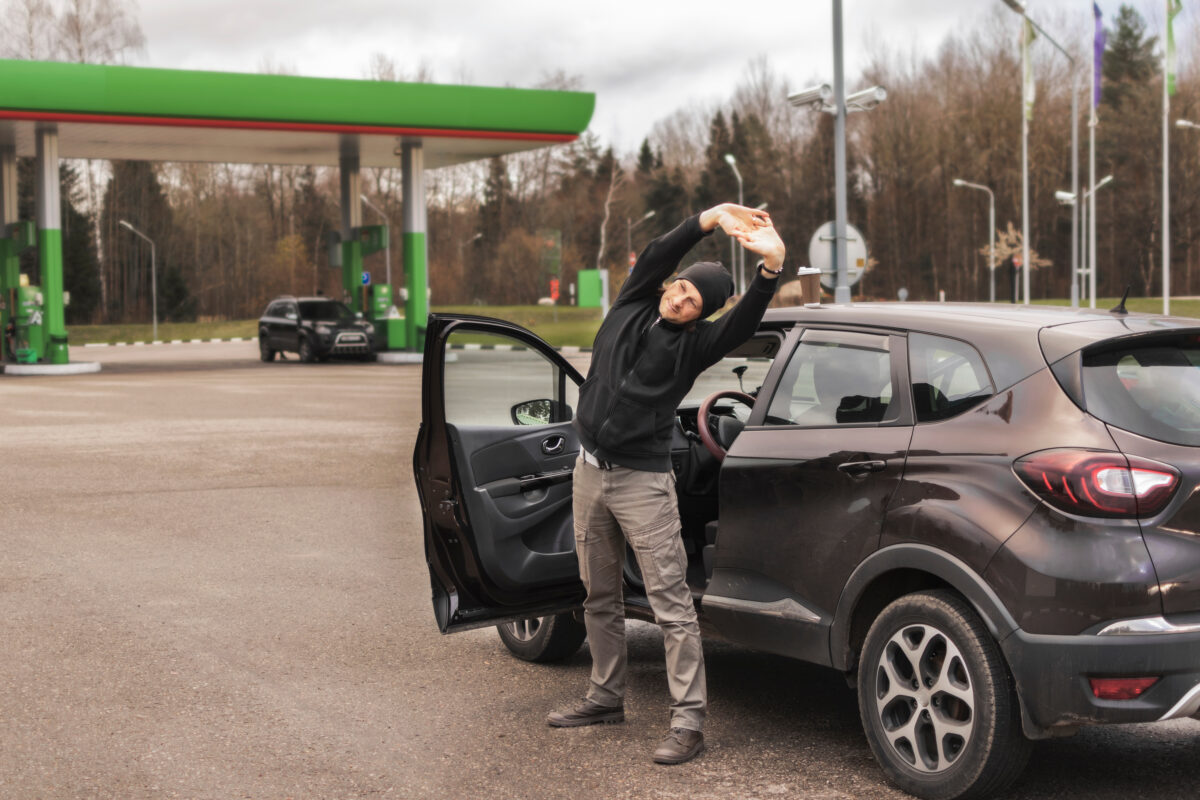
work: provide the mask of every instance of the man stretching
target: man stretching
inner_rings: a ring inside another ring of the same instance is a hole
[[[655,618],[663,630],[669,686],[672,697],[670,731],[652,756],[655,762],[674,765],[691,759],[704,749],[702,729],[707,703],[702,647],[695,608],[685,579],[687,564],[669,455],[676,409],[700,373],[753,335],[774,293],[786,251],[766,212],[724,203],[692,217],[645,247],[596,336],[588,376],[581,388],[575,425],[581,441],[581,456],[574,470],[573,508],[576,551],[587,596],[584,604],[585,622],[593,663],[588,694],[578,707],[548,714],[550,726],[569,727],[623,721],[626,662],[622,578],[626,540],[635,554]],[[733,308],[714,323],[704,319],[723,307],[733,291],[732,278],[719,262],[697,262],[683,270],[667,288],[661,287],[689,250],[718,226],[762,259],[747,292]]]

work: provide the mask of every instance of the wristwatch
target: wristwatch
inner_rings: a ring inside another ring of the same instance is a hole
[[[756,268],[767,275],[778,276],[782,274],[784,270],[782,266],[776,270],[771,270],[765,266],[765,261],[760,260]]]

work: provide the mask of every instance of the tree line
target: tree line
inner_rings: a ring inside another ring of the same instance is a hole
[[[692,213],[738,195],[737,180],[725,156],[732,155],[743,180],[745,205],[765,204],[787,245],[790,265],[806,264],[809,239],[834,213],[832,116],[788,106],[789,83],[762,57],[751,62],[733,95],[715,106],[683,108],[661,119],[634,153],[617,153],[589,131],[573,143],[433,171],[427,176],[429,276],[433,304],[527,304],[548,294],[551,277],[569,287],[580,269],[607,267],[617,287],[627,274],[630,254]],[[855,293],[865,298],[892,299],[904,287],[910,299],[987,300],[987,197],[953,185],[956,177],[994,189],[1002,256],[1017,249],[1020,226],[1020,61],[1013,15],[1001,9],[972,28],[955,31],[933,54],[873,47],[870,61],[852,86],[884,85],[887,102],[848,119],[849,220],[864,233],[871,265]],[[271,297],[281,293],[340,293],[340,275],[329,267],[327,235],[340,227],[336,169],[294,166],[66,162],[62,173],[69,322],[142,320],[149,316],[149,252],[143,242],[118,226],[126,219],[156,241],[160,318],[254,318]],[[1108,22],[1097,144],[1097,177],[1113,174],[1113,183],[1098,193],[1098,293],[1155,295],[1161,284],[1161,44],[1132,6],[1122,6]],[[1085,186],[1089,80],[1071,77],[1063,58],[1035,45],[1037,99],[1030,137],[1030,245],[1037,256],[1031,290],[1035,298],[1066,298],[1070,295],[1071,209],[1056,202],[1054,192],[1071,189],[1070,91],[1081,91],[1080,188]],[[32,19],[12,56],[120,62],[145,41],[123,0],[9,0],[10,18]],[[1200,131],[1172,131],[1170,161],[1173,293],[1198,294]],[[399,168],[363,170],[368,198],[397,224],[402,218]],[[1192,62],[1186,62],[1172,104],[1172,118],[1195,118],[1200,98]],[[386,55],[374,54],[363,77],[381,80],[431,80],[426,68],[407,74]],[[65,45],[68,13],[92,17],[106,33],[73,50]],[[730,242],[719,232],[700,244],[696,256],[729,262]],[[1050,26],[1059,41],[1088,41],[1087,31],[1063,18]],[[32,165],[21,159],[21,200],[32,208]],[[393,283],[403,280],[399,228],[392,230]],[[997,298],[1012,297],[1009,263],[997,271]],[[579,79],[559,73],[546,79],[545,88],[581,88]],[[365,267],[378,277],[386,272],[383,252],[368,257]],[[1075,60],[1085,66],[1092,56],[1081,47]],[[364,221],[381,222],[365,207]]]

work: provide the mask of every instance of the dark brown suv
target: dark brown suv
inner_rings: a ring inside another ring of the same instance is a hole
[[[866,736],[880,765],[898,786],[923,798],[951,798],[994,794],[1020,775],[1033,739],[1069,734],[1083,725],[1175,719],[1200,713],[1200,320],[1015,306],[868,304],[771,310],[753,340],[704,374],[678,411],[673,461],[691,584],[705,632],[735,643],[832,667],[855,679]],[[414,456],[437,623],[443,632],[497,624],[504,643],[522,659],[551,660],[573,654],[584,638],[572,613],[581,602],[571,518],[571,471],[580,449],[570,420],[581,378],[565,357],[513,324],[478,317],[432,316],[425,351],[422,425]],[[627,615],[652,620],[632,558],[625,569]]]

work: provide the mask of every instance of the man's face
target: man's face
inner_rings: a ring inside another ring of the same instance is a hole
[[[660,301],[659,314],[666,321],[679,325],[684,325],[699,318],[703,307],[703,303],[700,293],[692,283],[685,279],[678,279],[668,285]]]

